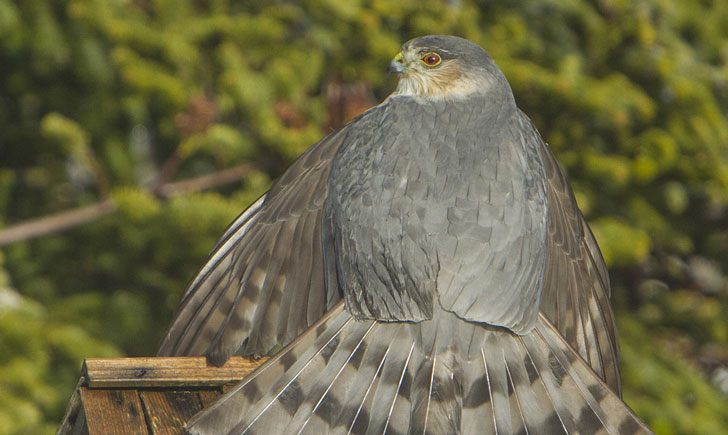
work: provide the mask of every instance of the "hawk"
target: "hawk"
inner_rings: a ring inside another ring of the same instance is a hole
[[[604,261],[556,159],[527,116],[517,108],[511,88],[492,58],[477,44],[452,36],[425,36],[406,42],[389,66],[400,78],[397,88],[383,103],[370,109],[305,152],[266,193],[234,221],[184,295],[158,355],[205,355],[212,364],[220,365],[234,353],[274,356],[187,424],[193,434],[326,434],[651,433],[621,398],[617,333],[609,299],[609,281]]]

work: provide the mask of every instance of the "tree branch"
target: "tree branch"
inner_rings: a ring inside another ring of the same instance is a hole
[[[222,170],[218,172],[212,173],[189,179],[173,182],[166,183],[155,189],[155,193],[161,197],[165,198],[176,195],[206,190],[237,181],[244,178],[250,171],[258,168],[258,164],[245,163],[240,165]]]
[[[19,224],[8,227],[0,231],[0,246],[2,246],[24,240],[38,237],[58,232],[92,221],[109,214],[115,211],[117,207],[109,198],[98,203],[92,205],[79,208],[40,218],[30,220]]]
[[[105,199],[95,204],[78,208],[39,218],[29,220],[0,230],[0,247],[21,241],[57,233],[91,222],[117,211],[118,207],[111,199]],[[257,165],[250,163],[246,163],[217,172],[185,180],[163,184],[157,188],[155,193],[162,199],[177,195],[211,189],[243,179],[251,170],[256,169]]]

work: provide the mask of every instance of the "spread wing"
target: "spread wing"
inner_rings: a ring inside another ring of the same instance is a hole
[[[271,189],[237,218],[214,249],[207,263],[190,285],[180,303],[173,321],[158,352],[159,356],[207,355],[212,363],[221,364],[247,340],[244,352],[248,354],[265,354],[275,346],[287,344],[320,318],[339,298],[338,289],[327,294],[324,282],[323,245],[321,233],[323,204],[327,194],[327,181],[331,159],[345,136],[344,129],[324,139],[306,152],[290,167]]]
[[[621,397],[621,385],[618,366],[619,352],[617,333],[614,317],[609,301],[610,291],[609,279],[604,261],[594,238],[580,211],[564,174],[550,148],[536,135],[541,144],[540,149],[547,179],[548,210],[547,261],[539,310],[549,319],[564,338],[611,388]]]

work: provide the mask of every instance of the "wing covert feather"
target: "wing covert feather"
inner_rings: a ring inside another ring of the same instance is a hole
[[[189,286],[177,309],[174,319],[158,352],[159,356],[206,355],[214,364],[221,364],[247,340],[244,354],[265,354],[274,346],[287,344],[323,315],[340,297],[336,288],[330,294],[326,294],[321,231],[323,203],[328,192],[326,183],[332,157],[346,136],[345,128],[325,138],[302,155],[281,177],[271,189],[245,211],[231,224],[215,247],[207,262]]]

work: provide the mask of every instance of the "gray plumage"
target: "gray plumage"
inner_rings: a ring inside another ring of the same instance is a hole
[[[437,311],[434,319],[418,323],[400,322],[357,321],[351,317],[341,303],[309,331],[277,354],[209,408],[191,420],[188,427],[195,433],[277,434],[281,433],[392,434],[496,434],[527,433],[564,434],[585,433],[634,434],[650,432],[639,419],[563,340],[542,314],[531,333],[519,336],[500,328],[465,322],[455,315],[442,310]]]
[[[609,301],[609,282],[602,257],[554,157],[527,117],[517,109],[508,83],[490,57],[479,46],[456,37],[435,36],[407,42],[390,67],[403,75],[396,91],[388,99],[315,145],[295,162],[276,184],[231,225],[186,293],[158,354],[163,355],[207,355],[212,364],[221,364],[234,352],[260,356],[281,345],[286,347],[187,425],[190,433],[468,433],[650,433],[648,429],[621,400],[616,329]]]
[[[517,333],[530,332],[536,321],[545,265],[547,224],[545,176],[535,137],[522,134],[527,123],[511,99],[484,93],[453,101],[432,101],[425,104],[408,96],[395,96],[347,128],[347,138],[333,159],[324,214],[331,217],[324,240],[332,239],[335,255],[325,260],[336,265],[338,283],[350,311],[359,319],[398,320],[418,321],[431,318],[438,305],[469,320],[507,327]]]

